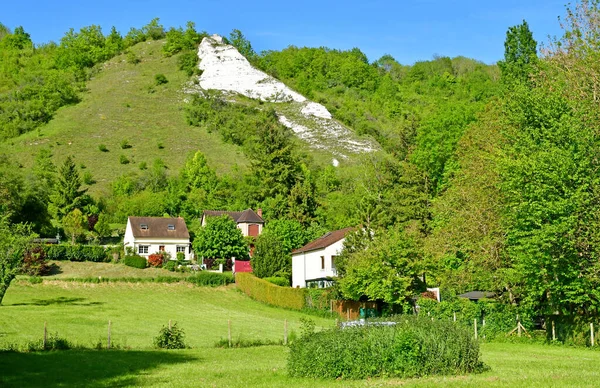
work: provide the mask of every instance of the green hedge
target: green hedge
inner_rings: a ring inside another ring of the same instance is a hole
[[[124,264],[131,267],[142,269],[146,268],[147,264],[147,259],[138,255],[126,255],[123,260],[123,264]]]
[[[218,286],[230,284],[234,282],[233,275],[230,273],[220,273],[204,271],[196,275],[191,276],[187,277],[187,281],[196,285],[201,286]]]
[[[265,280],[269,282],[278,286],[285,287],[289,287],[290,285],[290,283],[288,279],[281,277],[277,277],[273,276],[275,277],[270,277],[262,278]]]
[[[42,246],[48,260],[63,260],[80,262],[85,261],[100,262],[109,261],[110,257],[109,252],[111,251],[101,246],[93,245],[74,245],[60,244],[58,245],[46,245]]]
[[[332,329],[303,336],[291,344],[288,362],[288,370],[291,376],[321,378],[361,378],[383,376],[412,377],[439,374],[446,375],[456,374],[460,375],[482,369],[483,365],[479,360],[479,345],[470,331],[465,326],[448,321],[433,321],[424,317],[410,317],[404,316],[392,326],[364,326]]]
[[[265,280],[260,279],[249,273],[236,273],[235,278],[236,286],[245,293],[252,298],[265,303],[276,306],[293,309],[300,310],[306,307],[306,290],[304,289],[277,286]]]

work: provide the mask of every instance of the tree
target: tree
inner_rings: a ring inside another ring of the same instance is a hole
[[[0,305],[10,284],[20,269],[24,254],[32,240],[34,236],[26,225],[20,224],[9,224],[7,217],[0,217]]]
[[[506,34],[504,61],[500,61],[498,65],[501,69],[503,80],[508,83],[517,82],[526,83],[533,70],[533,66],[537,61],[537,43],[534,39],[527,22],[523,20],[523,23],[509,28]]]
[[[233,29],[230,34],[229,38],[229,42],[245,57],[251,62],[255,60],[257,56],[249,40],[248,41],[239,29]]]
[[[62,221],[63,227],[65,234],[71,237],[71,243],[75,245],[77,238],[84,234],[86,229],[86,223],[82,212],[78,209],[74,209],[74,210],[67,214],[65,216]]]
[[[218,181],[218,179],[214,170],[210,168],[204,155],[201,151],[197,151],[192,158],[188,158],[184,167],[181,171],[181,177],[189,189],[190,188],[202,189],[209,193],[213,191]]]
[[[245,259],[248,257],[249,249],[241,231],[233,220],[227,214],[219,217],[209,217],[205,226],[199,228],[193,243],[194,250],[198,256],[210,259],[229,259],[233,257],[237,259]]]
[[[84,204],[86,189],[81,189],[81,182],[80,177],[74,162],[72,156],[68,156],[65,160],[59,171],[54,191],[50,198],[50,206],[51,212],[57,222],[61,222],[64,216],[77,208],[82,208]]]
[[[355,300],[366,297],[370,300],[381,300],[391,304],[402,305],[408,302],[410,297],[421,290],[422,284],[418,277],[424,271],[421,263],[422,252],[412,237],[400,230],[391,230],[378,237],[365,249],[358,250],[351,254],[346,263],[344,274],[338,278],[337,283],[341,293],[345,298]]]
[[[287,278],[291,276],[291,255],[284,249],[282,240],[273,234],[263,233],[257,238],[254,253],[251,262],[252,270],[255,275],[260,278],[275,276],[279,276]]]

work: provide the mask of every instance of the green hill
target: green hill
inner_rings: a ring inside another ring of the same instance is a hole
[[[97,183],[90,188],[92,193],[101,193],[118,176],[139,170],[139,163],[145,162],[149,165],[158,157],[165,162],[171,174],[177,173],[189,154],[199,150],[203,152],[211,166],[221,173],[229,171],[234,164],[244,168],[248,163],[239,146],[223,143],[218,134],[210,134],[203,128],[188,126],[183,111],[186,96],[183,91],[190,78],[177,68],[177,56],[165,57],[162,52],[163,40],[140,43],[129,49],[141,61],[137,64],[128,63],[126,54],[119,55],[100,66],[99,70],[86,85],[87,89],[79,103],[59,109],[51,121],[37,130],[0,143],[0,154],[8,154],[25,168],[30,168],[37,153],[44,148],[51,148],[55,164],[59,164],[68,155],[73,155],[78,166],[83,164]],[[163,74],[168,81],[165,85],[156,85],[155,74]],[[132,148],[122,149],[120,143],[126,139]],[[119,163],[122,154],[131,162],[127,164]],[[103,144],[109,152],[101,152],[98,147]]]

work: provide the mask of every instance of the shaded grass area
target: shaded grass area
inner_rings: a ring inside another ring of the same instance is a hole
[[[100,342],[106,343],[108,319],[112,321],[112,342],[116,345],[138,349],[151,348],[153,339],[163,325],[167,325],[169,320],[176,321],[185,331],[187,344],[193,347],[213,347],[215,343],[228,335],[228,320],[231,320],[233,338],[247,340],[279,340],[283,338],[284,320],[288,319],[289,331],[300,332],[300,317],[311,317],[319,327],[332,327],[335,320],[311,316],[299,312],[284,310],[264,305],[251,299],[236,290],[234,286],[209,288],[196,286],[186,283],[87,283],[60,281],[46,281],[40,285],[21,281],[11,285],[0,307],[0,345],[14,343],[21,344],[41,339],[44,323],[48,322],[48,331],[59,335],[78,345],[93,346]]]
[[[84,164],[97,183],[91,186],[90,193],[96,194],[106,191],[110,182],[120,175],[139,171],[138,164],[145,161],[150,167],[154,159],[161,158],[169,168],[169,173],[174,174],[182,167],[188,155],[198,150],[204,153],[210,165],[220,173],[229,172],[236,163],[243,169],[247,164],[247,159],[239,147],[223,143],[218,133],[209,134],[204,128],[191,127],[187,124],[182,110],[186,96],[182,91],[189,79],[184,72],[177,69],[177,56],[165,58],[162,53],[162,41],[152,41],[138,44],[130,49],[142,60],[138,65],[131,64],[126,61],[126,54],[119,55],[101,66],[100,71],[87,84],[80,103],[59,109],[52,121],[38,130],[0,144],[0,154],[7,154],[27,168],[32,166],[35,156],[42,148],[51,148],[56,164],[61,163],[67,155],[74,155],[76,164]],[[156,86],[154,76],[159,73],[163,73],[170,82]],[[130,164],[120,164],[119,159],[122,154],[129,160]],[[131,148],[123,149],[120,144],[126,139]],[[101,144],[105,146],[107,152],[100,151]]]
[[[23,387],[44,386],[51,387],[74,386],[106,387],[114,386],[191,387],[205,386],[212,387],[380,387],[384,386],[425,387],[596,387],[599,376],[597,365],[600,360],[600,353],[587,349],[521,344],[489,344],[482,344],[483,360],[492,368],[484,373],[461,376],[430,377],[415,379],[396,379],[382,378],[363,380],[331,380],[288,377],[286,367],[288,348],[281,346],[269,346],[256,348],[226,349],[207,348],[175,351],[72,351],[22,354],[16,353],[0,353],[0,386]]]

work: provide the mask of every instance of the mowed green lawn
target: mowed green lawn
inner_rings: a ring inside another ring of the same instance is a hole
[[[231,319],[234,338],[257,339],[280,339],[283,335],[283,321],[288,318],[290,329],[299,332],[299,320],[304,314],[263,305],[248,298],[236,290],[234,286],[215,288],[196,287],[186,284],[137,284],[119,283],[87,284],[51,280],[34,286],[23,281],[12,283],[0,309],[0,343],[20,343],[40,339],[43,331],[43,322],[47,320],[50,333],[56,332],[74,342],[89,346],[106,339],[107,322],[110,318],[113,323],[112,342],[129,348],[108,351],[82,350],[29,353],[0,353],[0,386],[19,387],[63,387],[80,386],[103,387],[122,386],[198,387],[373,387],[377,386],[524,387],[595,387],[600,382],[600,352],[588,349],[524,344],[482,344],[482,359],[491,368],[486,373],[466,376],[430,377],[418,379],[373,379],[357,381],[288,378],[286,367],[288,348],[283,346],[270,346],[240,349],[221,349],[213,347],[215,342],[227,336],[227,321]],[[176,321],[185,329],[190,349],[177,351],[152,350],[152,338],[169,319]],[[312,317],[320,328],[333,326],[333,320]]]

